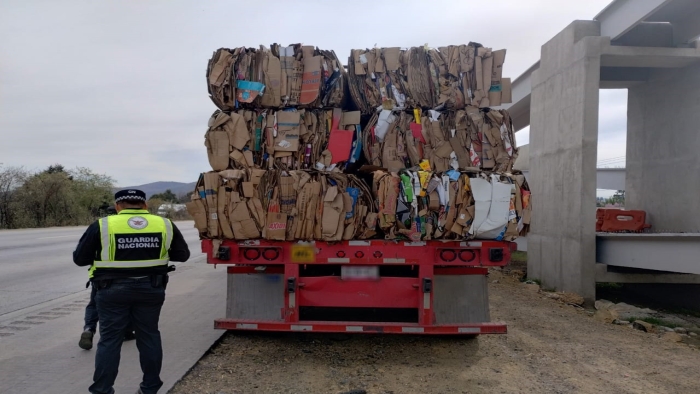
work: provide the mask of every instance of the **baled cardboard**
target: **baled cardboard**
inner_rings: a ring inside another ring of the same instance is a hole
[[[209,172],[203,174],[201,179],[203,183],[207,210],[208,232],[210,236],[215,238],[219,236],[218,205],[217,197],[220,183],[220,176],[215,172]]]
[[[366,73],[361,57],[361,50],[352,50],[351,52],[351,56],[352,60],[354,63],[354,73],[357,75],[365,75]],[[366,59],[365,62],[366,64]]]
[[[236,222],[232,223],[233,231],[236,239],[243,240],[260,238],[260,233],[255,222],[251,219],[247,219],[240,222]]]
[[[235,59],[230,51],[222,48],[216,51],[213,55],[208,64],[207,70],[208,78],[208,89],[212,102],[219,108],[226,111],[234,108],[235,104],[235,81],[231,80],[232,69]]]
[[[242,182],[242,186],[243,196],[246,198],[250,198],[254,197],[255,193],[255,188],[253,182]]]
[[[240,151],[236,149],[234,149],[229,156],[231,160],[232,160],[240,167],[247,167],[247,163],[245,158],[243,152]]]
[[[361,121],[361,112],[359,111],[347,111],[349,112],[344,112],[343,111],[341,120],[340,125],[342,127],[349,125],[359,125]]]
[[[283,213],[268,212],[267,217],[266,223],[265,238],[271,240],[276,240],[283,241],[286,239],[287,215]]]
[[[246,150],[242,152],[245,160],[245,166],[248,167],[252,167],[255,165],[253,156],[253,152],[249,150]]]
[[[255,187],[256,186],[260,184],[263,176],[266,174],[266,170],[258,169],[252,168],[249,173],[249,178]]]
[[[259,231],[263,231],[265,227],[266,214],[263,208],[261,201],[257,197],[249,198],[246,204],[247,206],[252,218],[255,222]]]
[[[310,46],[302,46],[303,66],[303,72],[301,90],[299,104],[303,105],[307,105],[312,103],[318,99],[322,80],[321,67],[322,56],[314,56],[314,47]]]
[[[228,202],[230,197],[231,189],[222,186],[218,188],[217,203],[217,211],[219,223],[224,238],[229,239],[233,239],[234,237],[227,215]]]
[[[241,202],[232,205],[233,207],[229,214],[229,218],[231,223],[240,222],[245,221],[243,220],[251,219],[249,211],[245,202]]]
[[[299,152],[300,113],[296,111],[279,111],[277,114],[277,135],[274,139],[274,151],[293,152]]]
[[[324,239],[334,240],[337,232],[339,224],[344,218],[344,203],[342,195],[337,193],[337,189],[334,187],[329,189],[324,198],[322,219],[321,223],[322,235]],[[329,194],[334,196],[329,202]],[[330,192],[335,188],[335,193]]]
[[[261,106],[275,108],[281,105],[282,72],[280,59],[265,48],[261,47],[263,58],[262,64],[265,88],[264,93],[261,98]]]
[[[506,53],[506,49],[492,51],[493,63],[492,61],[491,86],[501,85],[503,66],[505,61]]]
[[[206,209],[201,199],[197,198],[185,204],[187,210],[190,215],[194,219],[195,225],[199,233],[207,233],[207,220]]]
[[[482,58],[482,76],[483,80],[482,84],[483,88],[482,99],[478,106],[481,108],[485,108],[490,106],[488,95],[491,85],[491,77],[493,65],[493,57],[489,55],[490,56]]]
[[[214,171],[225,170],[229,165],[229,150],[230,148],[228,135],[226,131],[219,129],[215,130],[209,129],[205,135],[205,145],[207,149],[207,154],[210,165]]]
[[[242,150],[250,140],[250,133],[246,125],[245,118],[241,115],[232,112],[229,116],[230,119],[223,125],[229,136],[230,145],[238,150]]]

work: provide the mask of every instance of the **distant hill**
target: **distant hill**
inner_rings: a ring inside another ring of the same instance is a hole
[[[162,193],[169,189],[176,195],[179,196],[183,194],[189,194],[194,190],[196,182],[189,183],[160,181],[142,185],[123,187],[116,188],[119,190],[132,188],[141,190],[145,192],[148,198],[155,194]]]

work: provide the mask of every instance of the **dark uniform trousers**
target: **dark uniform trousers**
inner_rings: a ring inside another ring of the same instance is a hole
[[[91,289],[91,293],[88,305],[86,307],[84,320],[85,322],[84,330],[88,330],[94,332],[96,332],[99,319],[96,305],[95,298],[97,291],[97,285],[90,284]],[[133,333],[133,327],[130,323],[126,329],[126,334]]]
[[[114,394],[113,386],[117,376],[125,330],[131,320],[136,334],[136,344],[139,351],[141,368],[144,375],[141,389],[144,394],[156,393],[164,383],[159,378],[162,364],[162,349],[161,338],[158,326],[160,313],[165,297],[165,286],[161,283],[153,283],[150,277],[136,279],[132,278],[113,279],[108,287],[99,286],[95,299],[98,311],[100,338],[97,348],[95,363],[94,383],[90,386],[89,391],[95,394]]]

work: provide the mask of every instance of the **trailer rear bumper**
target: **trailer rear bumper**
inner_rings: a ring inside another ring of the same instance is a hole
[[[242,331],[303,332],[362,334],[410,334],[433,335],[470,335],[493,334],[507,334],[507,325],[502,322],[495,322],[458,325],[442,325],[426,326],[407,324],[371,323],[363,322],[302,322],[293,324],[280,322],[262,322],[231,319],[216,319],[214,328],[219,329]]]
[[[317,242],[309,244],[254,241],[238,243],[225,241],[218,246],[218,257],[214,258],[212,241],[205,239],[202,243],[211,264],[227,264],[227,305],[225,318],[215,321],[216,329],[290,332],[365,333],[456,335],[504,334],[508,331],[504,323],[491,323],[488,300],[488,267],[504,266],[510,259],[511,243],[495,241],[443,242],[430,241],[417,243],[381,241],[351,241],[333,244]]]

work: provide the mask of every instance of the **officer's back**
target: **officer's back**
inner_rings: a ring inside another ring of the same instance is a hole
[[[115,193],[115,206],[117,214],[100,219],[91,225],[82,237],[74,254],[74,262],[80,266],[94,265],[93,285],[98,289],[95,298],[99,319],[100,340],[97,347],[94,380],[89,392],[109,394],[114,392],[112,387],[117,376],[124,331],[129,322],[133,321],[141,365],[144,375],[139,392],[147,394],[156,393],[163,384],[159,377],[162,361],[162,348],[158,323],[168,281],[169,261],[186,261],[190,254],[187,244],[179,230],[170,220],[148,213],[145,194],[141,190],[129,189]]]

